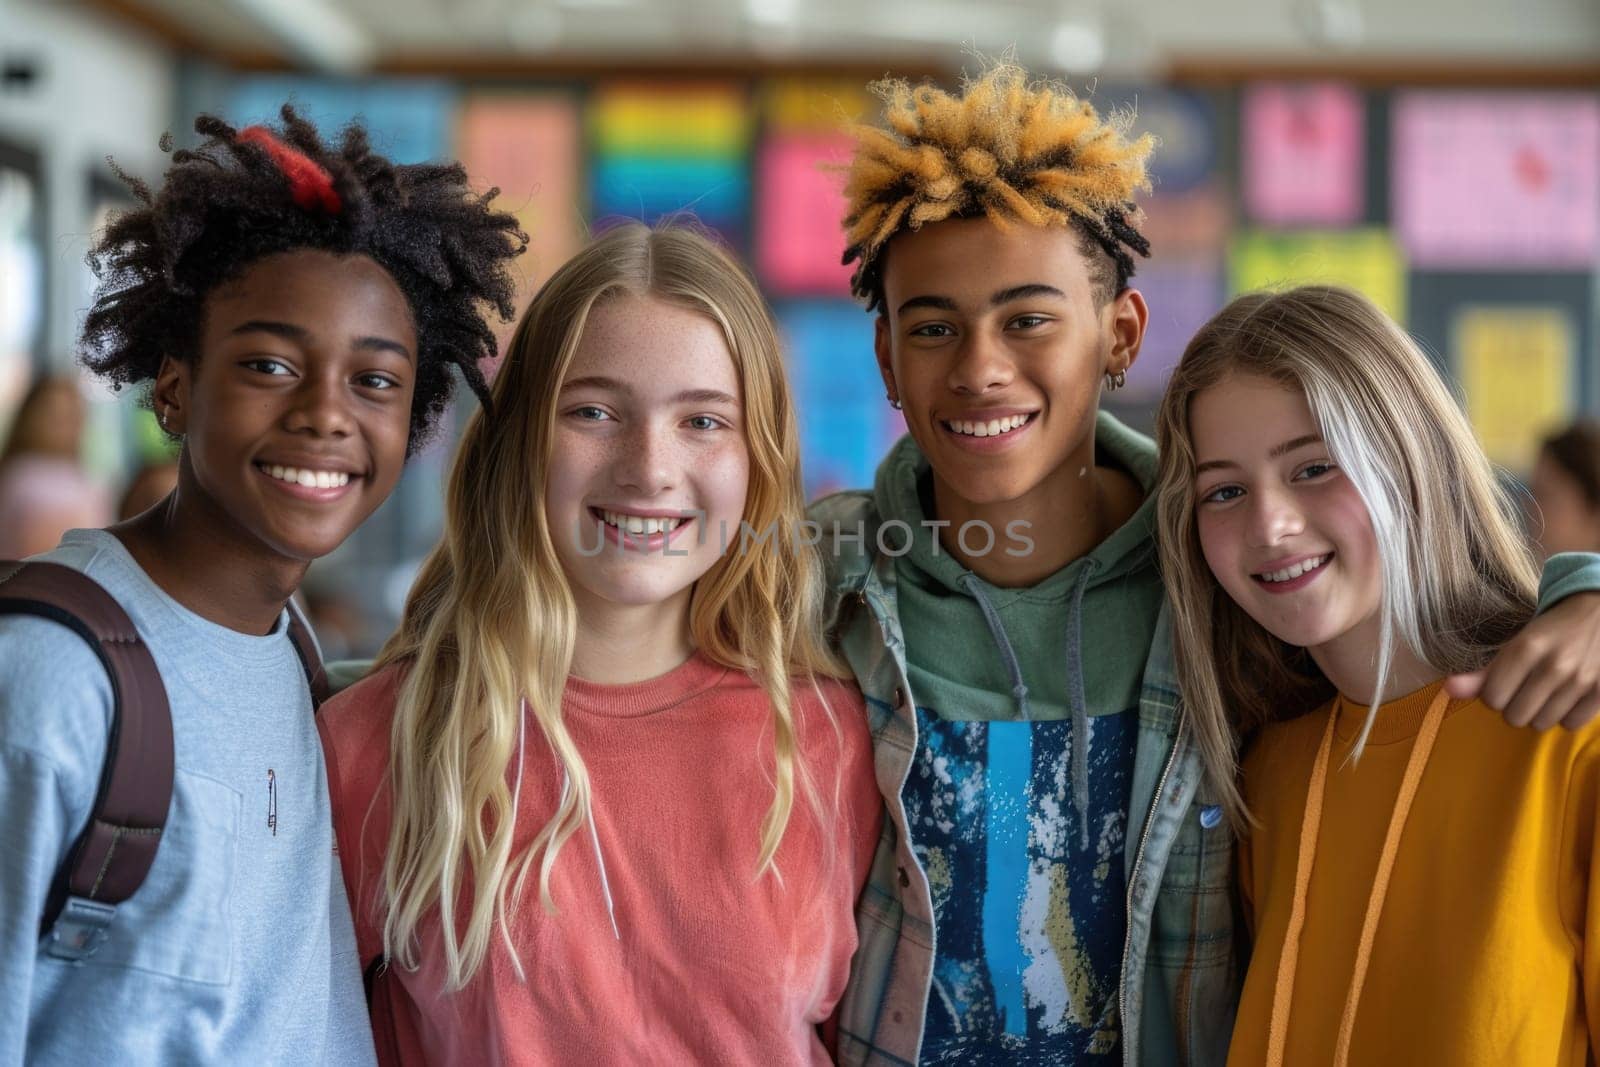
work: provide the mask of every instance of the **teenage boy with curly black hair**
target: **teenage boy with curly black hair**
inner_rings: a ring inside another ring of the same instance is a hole
[[[954,93],[892,80],[876,86],[886,101],[884,125],[859,127],[847,185],[846,262],[858,261],[853,290],[876,316],[876,355],[890,404],[903,409],[909,431],[880,466],[873,491],[839,494],[813,506],[828,558],[839,640],[868,700],[887,815],[871,881],[857,908],[861,942],[838,1018],[841,1063],[1222,1064],[1240,982],[1231,897],[1234,837],[1211,766],[1232,766],[1231,753],[1203,753],[1184,724],[1155,544],[1155,445],[1097,409],[1100,391],[1120,388],[1136,360],[1150,311],[1130,282],[1136,256],[1148,254],[1132,198],[1147,187],[1145,163],[1153,144],[1059,86],[1001,64]],[[1576,726],[1600,709],[1584,652],[1600,638],[1594,597],[1576,598],[1535,621],[1490,670],[1484,698],[1524,723],[1542,708]],[[1545,603],[1596,583],[1594,557],[1565,557],[1585,565],[1546,573]]]
[[[452,364],[481,398],[488,396],[477,362],[496,351],[485,310],[513,315],[509,262],[527,244],[514,219],[469,190],[459,165],[398,165],[373,152],[359,125],[332,146],[286,106],[281,131],[199,119],[200,148],[177,152],[159,190],[129,180],[142,204],[113,221],[89,257],[102,282],[84,328],[84,363],[117,385],[144,386],[161,427],[182,442],[178,489],[154,509],[111,529],[73,531],[44,559],[78,569],[111,593],[135,623],[161,672],[171,707],[175,771],[171,806],[157,856],[143,885],[117,911],[97,951],[80,964],[52,956],[39,926],[61,860],[90,812],[106,754],[113,702],[108,675],[86,643],[56,622],[12,616],[0,624],[0,1063],[370,1062],[373,1055],[346,898],[333,849],[328,793],[306,674],[288,637],[289,599],[311,561],[332,551],[383,501],[450,398]]]

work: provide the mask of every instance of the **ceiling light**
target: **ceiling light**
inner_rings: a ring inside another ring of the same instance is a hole
[[[232,0],[233,4],[279,41],[288,50],[307,63],[320,69],[342,73],[355,73],[370,67],[376,56],[376,46],[369,34],[346,14],[322,0]]]
[[[1050,42],[1050,58],[1054,65],[1069,73],[1089,73],[1098,70],[1105,60],[1106,50],[1104,33],[1098,24],[1087,21],[1062,21],[1052,34]]]
[[[793,23],[799,7],[798,0],[745,0],[745,9],[747,17],[753,22],[764,25],[786,26]]]

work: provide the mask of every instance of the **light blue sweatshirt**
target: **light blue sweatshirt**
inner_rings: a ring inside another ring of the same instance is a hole
[[[38,924],[54,874],[87,819],[105,758],[112,699],[107,676],[85,641],[62,626],[34,617],[0,616],[0,1065],[22,1064],[371,1064],[374,1058],[351,923],[334,847],[326,777],[305,675],[286,632],[287,613],[264,638],[242,634],[202,619],[167,596],[147,577],[117,539],[104,531],[73,531],[44,559],[72,566],[94,578],[121,603],[139,629],[163,676],[172,712],[175,755],[174,798],[157,858],[142,888],[119,908],[105,943],[85,963],[68,963],[42,952]]]

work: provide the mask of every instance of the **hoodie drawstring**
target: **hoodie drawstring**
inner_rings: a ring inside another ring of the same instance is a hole
[[[1067,653],[1069,706],[1071,711],[1071,772],[1074,803],[1078,811],[1080,849],[1087,850],[1089,846],[1089,791],[1088,774],[1089,726],[1082,664],[1081,641],[1081,604],[1088,581],[1097,566],[1091,561],[1082,570],[1073,588]],[[960,577],[960,584],[977,603],[1008,672],[1020,720],[1032,722],[1027,689],[1015,651],[1005,631],[999,615],[984,591],[982,580],[970,571]]]
[[[1408,761],[1390,819],[1364,917],[1353,973],[1342,1011],[1334,1058],[1335,1067],[1345,1067],[1348,1061],[1356,1013],[1363,988],[1379,921],[1408,815],[1449,704],[1449,694],[1441,687],[1425,714]],[[1294,896],[1278,967],[1270,1017],[1266,1063],[1270,1067],[1280,1067],[1284,1063],[1288,1028],[1311,875],[1317,846],[1329,763],[1340,709],[1344,706],[1342,698],[1331,713],[1313,766],[1297,850]]]
[[[587,822],[600,876],[602,893],[615,939],[620,940],[620,931],[614,914],[614,904],[597,830],[591,801],[587,815]],[[523,773],[523,756],[525,740],[525,731],[528,709],[525,698],[521,702],[521,715],[519,719],[519,732],[517,773],[513,793],[513,819],[520,810],[520,791]],[[564,770],[562,787],[559,804],[564,804],[569,794],[571,786],[570,775]]]
[[[1090,739],[1082,655],[1082,602],[1089,579],[1099,566],[1093,561],[1088,561],[1080,573],[1073,589],[1067,651],[1068,690],[1072,721],[1072,780],[1075,803],[1079,812],[1080,832],[1080,849],[1086,851],[1089,847],[1089,778],[1088,763]]]
[[[983,591],[981,579],[971,572],[966,572],[960,577],[961,584],[977,603],[984,617],[993,640],[1000,652],[1010,677],[1012,688],[1011,692],[1017,703],[1019,716],[1023,721],[1031,721],[1031,711],[1028,701],[1028,691],[1022,675],[1018,659],[997,612]]]

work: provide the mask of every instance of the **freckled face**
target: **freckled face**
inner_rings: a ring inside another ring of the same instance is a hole
[[[731,353],[719,325],[701,313],[652,297],[628,295],[605,300],[591,311],[556,405],[557,427],[544,500],[556,550],[582,610],[585,604],[652,605],[677,600],[687,609],[694,584],[720,559],[723,545],[737,546],[750,474],[740,384]]]
[[[1345,637],[1375,620],[1381,597],[1381,569],[1369,513],[1354,486],[1333,461],[1302,392],[1259,376],[1238,374],[1193,396],[1189,416],[1197,467],[1195,489],[1197,530],[1205,560],[1225,592],[1262,627],[1289,644],[1314,649]]]

